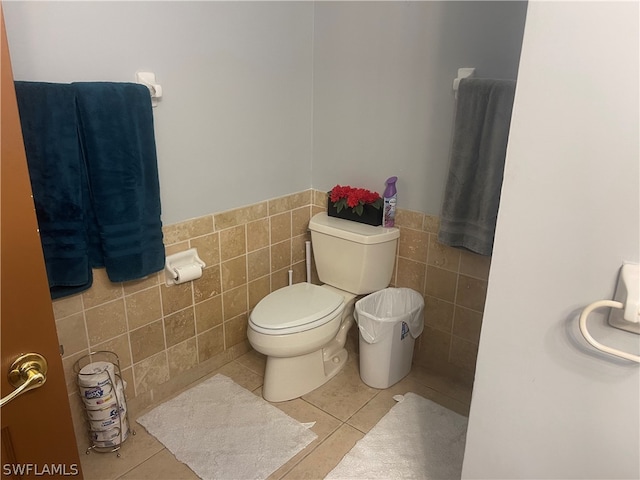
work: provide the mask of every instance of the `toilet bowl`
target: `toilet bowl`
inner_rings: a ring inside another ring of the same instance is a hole
[[[348,330],[353,324],[353,315],[355,296],[326,285],[320,286],[308,283],[300,283],[279,289],[266,297],[254,309],[249,320],[248,339],[255,350],[267,356],[263,389],[263,395],[266,400],[276,402],[297,398],[315,389],[337,374],[344,366],[348,356],[344,347]]]
[[[348,331],[354,323],[353,315],[356,299],[360,296],[388,287],[392,275],[399,232],[397,228],[377,227],[331,217],[325,212],[314,215],[309,224],[318,277],[324,284],[299,283],[276,290],[261,300],[250,314],[247,332],[248,340],[255,350],[267,356],[262,396],[268,401],[279,402],[299,397],[319,387],[335,376],[345,366],[348,356],[345,346]]]

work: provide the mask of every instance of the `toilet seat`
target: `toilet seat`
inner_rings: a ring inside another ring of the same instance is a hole
[[[303,332],[323,325],[331,321],[342,312],[344,305],[344,297],[335,292],[310,283],[298,283],[277,290],[268,295],[257,304],[250,316],[249,321],[251,328],[257,332],[269,335],[279,335]]]

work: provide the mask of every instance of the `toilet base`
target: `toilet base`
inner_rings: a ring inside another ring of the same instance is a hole
[[[336,375],[345,365],[348,358],[348,353],[344,348],[338,349],[330,349],[326,347],[304,355],[292,357],[267,357],[263,389],[263,396],[265,400],[272,402],[280,402],[297,398],[318,388]],[[336,351],[328,355],[329,350]]]

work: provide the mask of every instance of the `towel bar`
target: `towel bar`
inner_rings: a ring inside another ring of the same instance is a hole
[[[457,76],[453,81],[453,89],[455,93],[457,99],[457,92],[459,87],[459,83],[461,79],[475,76],[475,68],[471,67],[466,67],[464,68],[459,68]]]
[[[599,350],[612,355],[638,363],[640,363],[640,356],[632,354],[606,346],[596,341],[588,332],[586,323],[588,315],[594,310],[601,307],[608,307],[621,309],[624,308],[624,304],[617,301],[605,300],[601,300],[588,305],[582,312],[579,319],[579,324],[581,332],[585,339],[593,346]]]
[[[162,97],[162,89],[161,85],[157,84],[156,81],[155,73],[151,72],[136,72],[136,83],[144,85],[149,89],[152,101],[152,107],[157,106],[158,99]]]

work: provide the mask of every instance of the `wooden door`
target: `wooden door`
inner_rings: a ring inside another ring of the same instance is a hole
[[[0,7],[1,38],[0,141],[1,168],[0,175],[0,348],[1,355],[0,376],[1,395],[4,399],[16,389],[9,382],[7,376],[10,366],[19,355],[34,352],[42,355],[49,362],[45,383],[40,387],[22,394],[1,408],[2,478],[43,478],[82,477],[55,325],[30,185],[20,125],[3,15]]]

